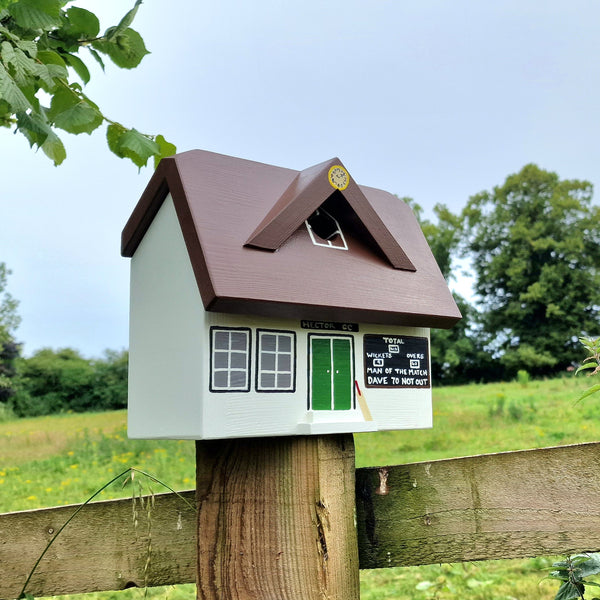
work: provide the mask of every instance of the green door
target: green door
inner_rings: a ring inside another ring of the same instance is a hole
[[[310,378],[311,406],[312,410],[348,410],[352,408],[353,389],[352,346],[350,339],[341,337],[326,337],[316,336],[310,338],[311,358],[310,362],[311,368]]]

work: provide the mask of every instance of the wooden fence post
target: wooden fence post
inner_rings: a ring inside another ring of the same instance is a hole
[[[355,526],[354,447],[352,434],[340,435],[197,441],[198,568],[197,573],[198,598],[205,600],[323,600],[357,600],[359,596],[359,571],[357,538]]]

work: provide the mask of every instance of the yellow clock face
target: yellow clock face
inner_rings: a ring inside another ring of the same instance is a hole
[[[328,175],[328,179],[333,188],[340,190],[345,190],[348,186],[350,181],[350,177],[348,173],[345,168],[340,165],[333,165],[329,170]]]

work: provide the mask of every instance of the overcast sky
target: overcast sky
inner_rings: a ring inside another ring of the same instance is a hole
[[[104,74],[96,68],[86,91],[108,117],[148,133],[161,133],[182,151],[198,148],[300,170],[338,155],[357,182],[413,198],[429,212],[440,201],[458,212],[473,194],[496,185],[531,161],[566,178],[587,179],[597,186],[600,161],[599,76],[600,52],[600,3],[593,1],[497,0],[493,2],[446,0],[241,1],[145,0],[134,23],[151,52],[134,71],[123,71],[108,63]],[[122,349],[128,345],[128,261],[119,255],[121,230],[151,175],[151,167],[140,170],[107,150],[102,129],[89,136],[62,136],[69,156],[58,169],[40,152],[33,153],[23,136],[0,130],[0,257],[12,270],[8,289],[18,301],[22,324],[17,333],[27,355],[43,346],[77,348],[87,356],[100,356],[104,348]],[[133,0],[83,0],[74,4],[96,12],[104,28],[116,23],[133,4]]]

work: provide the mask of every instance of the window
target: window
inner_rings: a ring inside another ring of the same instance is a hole
[[[256,390],[261,392],[280,391],[286,391],[293,392],[295,388],[295,332],[290,332],[263,330],[258,330],[257,357],[257,376]]]
[[[213,327],[211,331],[211,383],[210,390],[219,392],[240,391],[249,391],[250,387],[250,330],[245,328],[233,329],[228,329]]]
[[[318,208],[305,222],[306,226],[314,245],[334,248],[344,250],[348,250],[347,243],[337,220],[322,208]]]

